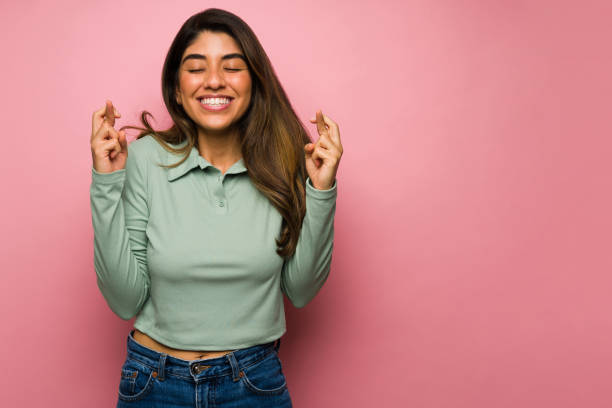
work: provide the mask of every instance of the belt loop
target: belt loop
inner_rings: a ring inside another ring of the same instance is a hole
[[[233,350],[232,352],[226,354],[226,356],[232,369],[232,373],[233,381],[238,381],[239,378],[242,377],[242,373],[239,366],[234,354]]]
[[[160,381],[164,381],[165,377],[164,378],[165,370],[165,364],[167,356],[167,354],[165,353],[161,353],[159,360],[158,377],[157,377]]]
[[[276,341],[275,345],[274,346],[276,352],[278,352],[279,348],[280,348],[281,338],[278,338]]]

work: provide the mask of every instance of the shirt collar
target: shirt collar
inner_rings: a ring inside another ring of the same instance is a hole
[[[194,146],[193,146],[186,160],[179,165],[168,169],[167,178],[169,182],[179,178],[193,169],[198,166],[203,170],[209,166],[214,168],[218,171],[213,165],[200,155],[198,149]],[[242,157],[230,167],[225,174],[236,174],[246,172],[248,172],[244,164],[244,160]],[[177,154],[166,151],[167,155],[167,164],[172,164],[177,162],[183,157],[179,154]],[[178,147],[186,146],[186,141],[172,146]]]

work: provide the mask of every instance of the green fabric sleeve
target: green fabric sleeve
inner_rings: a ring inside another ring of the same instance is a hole
[[[94,264],[97,277],[97,285],[112,311],[122,319],[129,320],[139,312],[149,295],[150,282],[147,267],[147,244],[146,229],[149,212],[147,201],[147,178],[146,163],[138,158],[138,151],[128,146],[128,156],[125,168],[109,173],[99,173],[92,166],[92,181],[90,187],[90,198],[94,236]]]
[[[281,289],[287,296],[295,307],[301,308],[312,300],[326,281],[330,271],[332,257],[334,233],[334,221],[337,193],[337,179],[329,190],[318,190],[313,186],[309,177],[306,178],[306,212],[303,222],[296,250],[293,256],[285,260],[283,266],[281,274]]]

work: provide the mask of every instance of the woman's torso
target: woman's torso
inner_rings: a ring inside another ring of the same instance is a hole
[[[142,182],[146,187],[141,204],[142,208],[137,212],[128,204],[126,208],[131,244],[146,243],[146,250],[142,248],[140,261],[147,266],[141,270],[148,276],[149,294],[138,313],[134,326],[163,344],[157,346],[182,351],[194,350],[188,356],[199,356],[205,352],[227,347],[238,349],[282,335],[285,330],[283,295],[281,289],[281,272],[284,261],[278,254],[275,239],[281,229],[283,218],[275,207],[255,187],[242,160],[223,173],[203,159],[194,146],[184,164],[168,170],[156,164],[173,164],[180,160],[180,154],[175,157],[164,149],[150,135],[131,142],[129,146],[134,166],[142,165]],[[125,191],[138,187],[135,182],[125,184]],[[154,346],[155,342],[144,339],[147,343]],[[135,197],[136,191],[125,195]]]
[[[168,347],[158,342],[136,328],[133,334],[134,340],[135,340],[142,345],[158,352],[167,354],[177,358],[189,361],[193,360],[214,358],[222,356],[234,350],[218,351],[203,351],[181,350]]]

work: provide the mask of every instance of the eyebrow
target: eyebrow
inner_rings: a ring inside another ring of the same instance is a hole
[[[204,60],[208,59],[204,55],[200,54],[190,54],[186,56],[182,60],[181,64],[190,59]],[[222,56],[221,59],[224,60],[236,58],[240,58],[241,59],[246,63],[246,59],[245,59],[244,55],[243,55],[239,53],[230,53],[232,54],[227,54]]]

